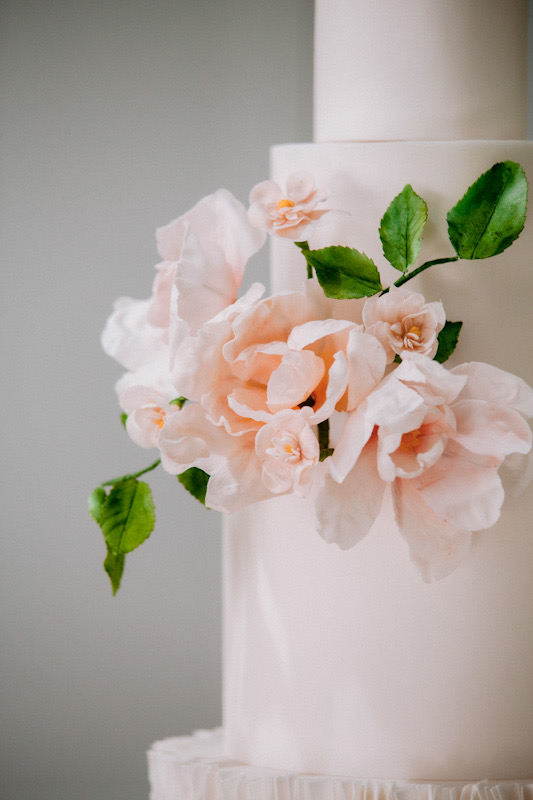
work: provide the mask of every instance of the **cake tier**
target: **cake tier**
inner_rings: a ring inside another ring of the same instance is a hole
[[[348,552],[325,543],[315,531],[312,502],[283,496],[237,513],[225,520],[224,714],[227,756],[236,761],[295,772],[400,780],[434,780],[531,779],[533,773],[533,584],[531,566],[533,562],[533,493],[531,489],[505,505],[500,521],[488,531],[474,534],[471,554],[450,576],[434,584],[423,584],[392,518],[389,500],[370,533]],[[355,246],[377,261],[385,284],[399,276],[387,274],[377,231],[387,204],[408,182],[430,205],[422,254],[423,260],[454,255],[445,232],[446,213],[480,174],[499,160],[515,159],[533,176],[533,144],[518,142],[406,143],[287,145],[273,150],[273,178],[283,185],[290,172],[307,168],[330,193],[328,207],[349,211],[310,240],[311,248],[334,243]],[[533,222],[531,218],[517,243],[495,260],[439,265],[408,284],[431,300],[442,299],[449,320],[465,320],[454,362],[487,361],[533,382],[529,321],[533,282],[530,260],[533,249]],[[274,291],[303,288],[306,278],[305,261],[293,243],[275,239],[272,254]],[[344,317],[360,304],[331,302],[330,315]]]
[[[395,781],[355,780],[348,777],[333,777],[300,774],[262,769],[230,761],[224,755],[222,730],[198,731],[194,736],[170,738],[154,744],[148,754],[151,800],[223,800],[228,797],[243,800],[300,800],[307,798],[314,800],[493,800],[498,797],[507,800],[533,800],[533,783],[519,782],[498,783],[486,781],[475,784],[452,782],[436,784],[411,784]]]
[[[388,0],[316,0],[314,101],[315,141],[336,141],[430,139],[435,140],[524,138],[526,121],[526,59],[527,3],[523,0],[450,0],[443,2],[411,0],[393,3]]]

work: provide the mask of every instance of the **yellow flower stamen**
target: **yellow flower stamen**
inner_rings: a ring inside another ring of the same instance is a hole
[[[416,450],[419,444],[419,438],[421,434],[420,429],[417,429],[403,434],[399,448],[400,452],[412,453],[416,452]]]
[[[279,211],[283,208],[290,208],[294,207],[295,203],[289,199],[283,199],[279,201],[278,206]]]
[[[412,326],[408,332],[408,335],[413,334],[411,335],[415,335],[420,338],[421,332],[422,332],[420,327],[418,326]]]
[[[160,429],[161,429],[164,423],[166,414],[164,410],[160,407],[155,407],[154,410],[157,416],[154,420],[155,425]]]

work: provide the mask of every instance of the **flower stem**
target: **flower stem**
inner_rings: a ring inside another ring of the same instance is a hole
[[[161,462],[161,459],[157,459],[155,462],[148,467],[141,470],[135,473],[131,474],[127,474],[118,478],[113,479],[102,483],[101,486],[113,486],[118,483],[124,480],[133,478],[137,478],[156,468]]]
[[[402,275],[393,285],[397,287],[402,285],[412,278],[429,268],[435,265],[455,262],[459,260],[459,256],[442,258],[429,261],[407,274]],[[388,292],[390,288],[390,286],[382,290],[380,296]]]
[[[321,451],[329,449],[329,419],[325,419],[325,420],[319,423],[317,427],[318,429],[318,437],[319,447]]]
[[[300,248],[305,257],[305,251],[310,249],[309,246],[308,241],[303,241],[299,242],[295,242],[295,245]],[[313,276],[312,266],[307,261],[307,278],[312,280]]]

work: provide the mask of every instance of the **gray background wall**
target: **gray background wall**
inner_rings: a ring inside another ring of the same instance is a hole
[[[155,262],[154,229],[182,213],[204,194],[224,185],[245,202],[251,185],[267,176],[270,143],[311,139],[312,0],[189,0],[95,0],[4,0],[1,9],[1,75],[2,367],[1,642],[0,661],[1,701],[0,800],[147,800],[145,750],[154,739],[220,724],[220,545],[218,516],[204,511],[162,471],[150,477],[158,510],[158,527],[147,544],[129,557],[122,589],[113,599],[102,567],[103,539],[85,511],[87,493],[102,480],[147,465],[151,456],[134,446],[121,430],[113,385],[121,370],[99,350],[99,334],[116,295],[148,296]],[[252,264],[252,278],[265,278],[267,265],[259,260]]]
[[[163,472],[150,475],[158,512],[158,525],[150,540],[129,558],[121,591],[113,598],[101,563],[105,555],[102,535],[86,513],[86,495],[98,482],[150,464],[153,456],[132,444],[121,428],[113,385],[122,370],[100,350],[99,336],[114,299],[121,294],[148,297],[157,256],[153,231],[223,185],[245,202],[252,185],[267,176],[269,144],[311,137],[312,0],[253,2],[246,0],[4,0],[1,13],[2,297],[2,440],[0,714],[0,797],[4,800],[147,800],[145,750],[153,740],[220,724],[220,521],[215,512],[207,513]],[[265,277],[264,263],[253,267]]]

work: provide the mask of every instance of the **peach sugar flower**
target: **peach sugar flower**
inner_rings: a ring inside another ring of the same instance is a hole
[[[327,199],[327,192],[314,186],[314,179],[307,171],[295,172],[287,179],[286,193],[273,181],[269,180],[258,183],[252,190],[249,198],[250,206],[248,212],[250,222],[254,227],[278,236],[296,241],[305,240],[310,234],[314,225],[324,214],[328,213],[327,209],[317,210],[316,206]]]
[[[442,329],[446,320],[444,309],[441,302],[426,303],[422,295],[405,289],[391,286],[389,292],[381,296],[376,295],[367,299],[363,309],[363,321],[367,332],[377,337],[386,350],[388,363],[392,362],[396,355],[401,355],[405,352],[416,352],[427,355],[431,358],[435,355],[438,345],[437,335]]]
[[[137,443],[148,441],[142,433],[152,415],[150,395],[158,396],[156,406],[165,409],[171,400],[182,394],[171,378],[172,361],[183,347],[186,351],[188,338],[195,335],[202,325],[236,301],[248,259],[264,245],[265,235],[249,225],[245,207],[224,189],[200,200],[190,211],[156,231],[158,253],[164,259],[156,268],[151,297],[145,301],[122,297],[115,302],[113,312],[107,321],[102,336],[103,350],[122,364],[128,371],[119,381],[116,388],[122,408],[129,415],[138,410],[140,414],[127,423],[127,430]],[[147,438],[156,442],[159,430],[157,426]],[[256,296],[262,291],[257,284],[251,293]]]
[[[164,469],[177,476],[194,466],[208,473],[206,505],[227,513],[278,494],[316,495],[317,526],[324,540],[349,549],[370,531],[381,510],[385,493],[391,493],[397,527],[408,544],[412,560],[426,581],[447,576],[469,552],[471,533],[495,524],[505,496],[498,470],[508,456],[530,452],[532,436],[525,418],[533,416],[533,390],[520,379],[494,367],[474,362],[448,369],[433,360],[446,319],[442,302],[426,302],[422,294],[393,286],[386,292],[361,301],[363,324],[333,317],[330,300],[314,295],[315,281],[308,282],[307,293],[284,292],[263,298],[264,286],[255,283],[239,298],[246,263],[266,241],[265,231],[294,241],[304,241],[328,209],[316,209],[328,196],[305,171],[290,175],[285,193],[274,181],[259,182],[251,192],[249,211],[224,189],[204,198],[185,214],[156,232],[160,258],[149,299],[119,298],[101,336],[104,350],[126,369],[116,386],[120,405],[127,415],[126,432],[142,448],[158,448]],[[331,441],[326,446],[317,439],[331,424]],[[188,399],[182,408],[173,401],[180,397]]]
[[[225,455],[225,480],[221,478],[219,459],[208,486],[209,505],[226,511],[250,502],[245,491],[234,491],[235,480],[255,474],[263,496],[288,490],[289,475],[302,470],[282,465],[282,461],[294,465],[294,459],[280,459],[274,455],[274,440],[297,442],[306,467],[315,462],[316,451],[310,445],[308,428],[327,420],[334,412],[354,409],[380,381],[385,371],[385,354],[379,342],[354,323],[343,320],[315,320],[313,303],[301,293],[286,293],[253,302],[248,309],[228,311],[204,326],[190,346],[187,358],[176,361],[174,380],[188,398],[199,405],[196,420],[202,419],[203,432],[196,437],[201,447],[196,458],[204,458],[204,444],[209,441],[212,454]],[[177,472],[190,466],[201,466],[197,460],[186,462],[176,456],[176,441],[187,435],[182,425],[186,409],[162,428],[159,443],[167,470]],[[295,486],[303,486],[300,477],[294,475]],[[256,440],[256,436],[265,426],[271,427]],[[239,450],[241,467],[233,460]],[[218,428],[215,441],[213,437],[212,427]],[[288,426],[285,432],[279,427],[282,423]]]
[[[448,575],[468,553],[471,532],[490,528],[498,519],[504,495],[498,469],[510,453],[528,453],[531,447],[531,430],[524,417],[533,417],[533,390],[519,378],[489,365],[473,362],[448,370],[425,356],[414,353],[404,355],[404,360],[350,416],[329,464],[329,474],[317,508],[322,536],[344,549],[352,546],[368,532],[380,511],[386,486],[391,485],[396,522],[410,549],[411,557],[426,581]]]

